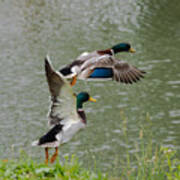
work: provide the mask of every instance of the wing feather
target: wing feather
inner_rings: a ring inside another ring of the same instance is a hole
[[[88,69],[89,70],[88,75],[91,74],[90,71],[93,72],[92,70],[100,67],[104,67],[111,68],[113,69],[113,73],[114,75],[113,79],[119,82],[125,83],[127,84],[131,84],[138,81],[145,76],[142,75],[146,72],[140,70],[135,67],[124,61],[121,61],[109,55],[103,55],[105,56],[100,56],[102,57],[92,59],[86,63],[83,64],[82,72]]]
[[[144,78],[143,74],[146,72],[142,71],[131,65],[126,62],[122,61],[116,61],[116,62],[112,68],[113,68],[114,76],[117,77],[113,79],[119,79],[127,84],[133,84],[131,83],[136,82],[138,81],[142,78]],[[117,78],[118,77],[120,78]]]
[[[48,114],[49,119],[49,123],[50,125],[54,125],[59,123],[62,124],[66,124],[76,122],[80,120],[76,110],[76,97],[73,92],[71,87],[67,80],[66,80],[60,72],[54,70],[52,66],[48,56],[45,59],[45,71],[51,97],[51,102]]]

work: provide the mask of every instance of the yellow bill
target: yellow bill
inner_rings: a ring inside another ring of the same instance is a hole
[[[134,53],[136,52],[135,49],[131,48],[130,47],[129,52]]]
[[[89,101],[96,102],[96,99],[92,98],[93,97],[89,97]]]

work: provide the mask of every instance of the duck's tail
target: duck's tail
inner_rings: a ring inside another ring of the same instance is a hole
[[[37,141],[33,141],[31,145],[34,146],[38,146],[39,144],[39,140],[35,140]]]

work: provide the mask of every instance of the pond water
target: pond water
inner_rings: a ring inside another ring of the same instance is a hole
[[[83,0],[40,1],[30,0],[8,1],[0,0],[0,75],[1,79],[0,86],[0,98],[1,104],[0,113],[1,117],[0,130],[0,158],[18,157],[20,148],[24,150],[34,158],[44,161],[44,152],[42,148],[31,147],[31,142],[36,139],[47,131],[47,115],[49,104],[49,94],[46,79],[44,73],[44,57],[49,54],[53,62],[54,67],[57,68],[72,61],[82,52],[108,48],[120,42],[129,42],[137,50],[135,54],[122,53],[116,56],[146,71],[145,79],[134,85],[125,85],[110,81],[106,82],[87,82],[79,81],[74,88],[74,92],[87,91],[98,100],[97,103],[87,103],[84,107],[87,113],[88,125],[86,129],[75,136],[73,140],[60,148],[60,156],[76,154],[86,167],[95,166],[106,171],[120,172],[120,159],[126,156],[126,150],[132,153],[136,150],[134,144],[138,142],[140,128],[147,126],[146,114],[149,113],[151,124],[150,128],[153,134],[153,141],[176,149],[180,151],[180,49],[180,0],[171,1],[167,0],[158,1],[154,0],[109,0],[105,1]],[[122,128],[126,124],[128,141],[126,141]],[[123,113],[127,118],[124,122]]]

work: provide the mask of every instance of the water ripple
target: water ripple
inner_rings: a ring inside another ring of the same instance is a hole
[[[170,111],[169,112],[169,116],[174,118],[175,117],[180,117],[180,110],[172,110]]]
[[[180,83],[180,81],[168,81],[167,84],[172,85],[179,85]]]

